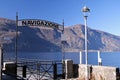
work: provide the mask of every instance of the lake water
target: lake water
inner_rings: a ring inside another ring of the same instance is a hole
[[[65,57],[65,59],[72,59],[75,64],[80,62],[79,52],[77,53],[76,51],[75,53],[71,52],[67,53],[69,52],[64,53],[65,54],[63,55],[63,53],[59,52],[55,53],[54,52],[52,53],[20,53],[19,51],[18,56],[18,58],[34,59],[45,60],[62,60],[63,56]],[[107,66],[109,66],[120,67],[120,52],[105,52],[103,53],[102,51],[100,55],[102,59],[102,65]],[[97,64],[98,61],[97,56],[99,55],[96,53],[88,53],[88,64],[89,64],[97,65],[98,63]],[[4,53],[4,59],[9,58],[14,58],[15,57],[15,53]],[[82,58],[84,64],[85,62],[85,53],[82,53]]]

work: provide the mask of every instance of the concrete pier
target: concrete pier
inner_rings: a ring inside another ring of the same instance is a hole
[[[44,79],[51,80],[58,80],[56,79],[63,80],[85,80],[85,73],[86,65],[84,64],[73,64],[73,61],[69,59],[66,59],[65,62],[65,78],[63,79],[61,75],[61,77],[57,77],[57,72],[56,72],[58,68],[57,69],[57,64],[53,62],[49,63],[51,62],[40,61],[40,62],[35,64],[35,63],[24,64],[27,66],[24,66],[21,62],[21,65],[20,63],[18,69],[18,73],[17,77],[18,76],[25,79],[32,80],[36,80],[36,78],[40,80]],[[88,66],[89,80],[120,80],[120,75],[119,68],[107,66],[90,65],[89,65]],[[4,64],[4,68],[3,66],[4,73],[10,77],[9,74],[16,74],[15,69],[15,63],[13,62],[7,62],[5,63]],[[51,70],[53,70],[53,73],[52,74],[48,71]],[[44,69],[44,72],[43,73],[39,71],[43,71]],[[62,70],[62,65],[61,68]],[[44,76],[42,75],[45,74]],[[45,77],[48,76],[50,77]],[[8,80],[10,79],[5,79]],[[34,71],[34,75],[33,73]],[[25,74],[22,74],[23,73]]]

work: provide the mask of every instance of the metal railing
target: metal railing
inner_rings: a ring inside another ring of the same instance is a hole
[[[52,79],[59,79],[57,78],[61,79],[60,78],[62,79],[63,71],[62,73],[63,69],[62,70],[63,66],[63,65],[61,61],[57,61],[43,60],[28,59],[18,59],[17,64],[17,76],[19,76],[18,78],[24,79],[27,80],[40,80],[47,79],[52,80],[50,79],[54,80]],[[15,61],[13,60],[7,59],[9,60],[4,60],[7,61]]]

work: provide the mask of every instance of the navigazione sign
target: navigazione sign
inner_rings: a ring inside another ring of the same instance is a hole
[[[63,27],[64,29],[63,25],[62,25],[52,22],[44,20],[35,19],[31,19],[23,20],[25,19],[21,20],[18,20],[18,26],[40,26],[44,27],[55,28],[59,30],[64,30]]]

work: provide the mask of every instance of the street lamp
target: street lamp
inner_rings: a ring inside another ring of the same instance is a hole
[[[86,75],[86,80],[89,80],[88,73],[88,56],[87,43],[87,18],[90,11],[91,10],[87,7],[85,5],[82,10],[84,16],[85,26],[85,54],[86,64],[86,68],[85,75],[86,73],[85,77]]]

